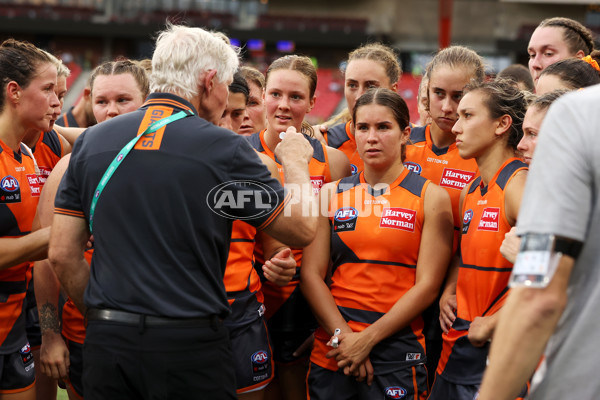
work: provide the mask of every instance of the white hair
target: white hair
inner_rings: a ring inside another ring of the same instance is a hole
[[[209,70],[217,70],[216,76],[219,82],[227,82],[232,80],[233,76],[239,65],[239,59],[238,52],[230,45],[213,33],[200,28],[175,25],[168,25],[166,29],[161,32],[156,42],[156,47],[152,59],[152,70],[150,86],[151,92],[169,92],[188,99],[198,95],[198,79]]]

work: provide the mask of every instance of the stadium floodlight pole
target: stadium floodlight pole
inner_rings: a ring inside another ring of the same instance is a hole
[[[453,2],[453,0],[439,0],[439,30],[438,41],[440,50],[450,46],[451,39],[451,33]]]

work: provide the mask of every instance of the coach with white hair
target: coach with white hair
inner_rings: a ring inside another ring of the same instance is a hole
[[[57,193],[50,244],[49,257],[63,286],[88,320],[84,357],[83,381],[86,399],[129,398],[235,398],[235,381],[227,332],[220,321],[230,312],[222,280],[228,252],[232,218],[242,219],[290,246],[305,246],[314,238],[317,218],[300,213],[312,209],[313,196],[307,166],[313,151],[301,134],[289,129],[276,151],[285,171],[286,190],[273,178],[244,138],[215,125],[226,107],[229,85],[239,62],[236,51],[213,33],[197,28],[169,26],[158,37],[152,62],[151,95],[139,110],[115,118],[86,130],[75,143],[70,164]],[[89,268],[83,256],[91,232],[94,237],[94,254]]]

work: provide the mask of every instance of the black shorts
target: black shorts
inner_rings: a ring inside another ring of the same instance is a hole
[[[213,323],[209,326],[202,324],[186,326],[152,326],[109,321],[89,320],[90,311],[83,350],[85,365],[83,372],[83,388],[86,400],[117,398],[188,398],[192,396],[214,399],[236,399],[235,389],[236,385],[229,336],[226,328],[215,318]]]
[[[247,393],[263,389],[273,378],[273,360],[270,342],[266,324],[262,318],[261,318],[248,325],[242,330],[230,330],[230,336],[236,376],[237,388],[237,393]]]
[[[0,394],[6,394],[22,392],[32,388],[35,382],[35,373],[33,356],[30,345],[27,343],[19,350],[10,354],[0,355]]]
[[[332,399],[341,400],[400,399],[416,399],[423,400],[427,399],[428,390],[427,385],[427,372],[425,365],[417,365],[382,375],[375,375],[371,386],[367,385],[366,381],[358,382],[354,376],[346,376],[341,370],[332,371],[311,363],[307,380],[309,399],[314,400],[328,400]]]
[[[273,346],[273,355],[276,362],[280,363],[289,364],[307,360],[310,355],[311,348],[309,347],[304,353],[294,357],[293,354],[314,332],[318,325],[308,305],[298,286],[285,302],[267,322],[269,332]]]
[[[451,382],[445,379],[436,373],[435,380],[431,389],[429,400],[443,400],[447,399],[466,400],[476,400],[479,395],[479,389],[480,385],[464,385]],[[523,388],[516,400],[521,400],[526,398],[529,390],[530,382],[528,382]]]
[[[79,398],[83,398],[83,386],[82,382],[83,364],[83,345],[79,343],[71,341],[65,338],[63,338],[69,351],[69,358],[70,362],[69,373],[69,381],[65,383],[69,386],[71,391],[76,394]]]
[[[444,400],[448,399],[465,400],[473,400],[477,394],[479,389],[479,385],[464,385],[451,382],[445,379],[436,373],[434,382],[431,391],[429,399],[432,400]]]

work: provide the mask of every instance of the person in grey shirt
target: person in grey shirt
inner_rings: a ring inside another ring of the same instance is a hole
[[[600,319],[597,312],[600,303],[600,197],[598,192],[600,187],[600,115],[597,111],[600,98],[600,84],[585,90],[565,95],[552,105],[542,125],[540,137],[528,179],[519,217],[517,234],[526,237],[533,234],[556,235],[555,253],[560,253],[556,271],[545,288],[519,287],[513,289],[503,309],[493,340],[488,365],[480,391],[479,400],[500,399],[514,399],[537,367],[529,398],[535,400],[574,398],[580,400],[597,399],[600,392],[600,382],[597,369],[600,340],[596,334],[600,329]],[[545,349],[545,360],[538,366]]]

